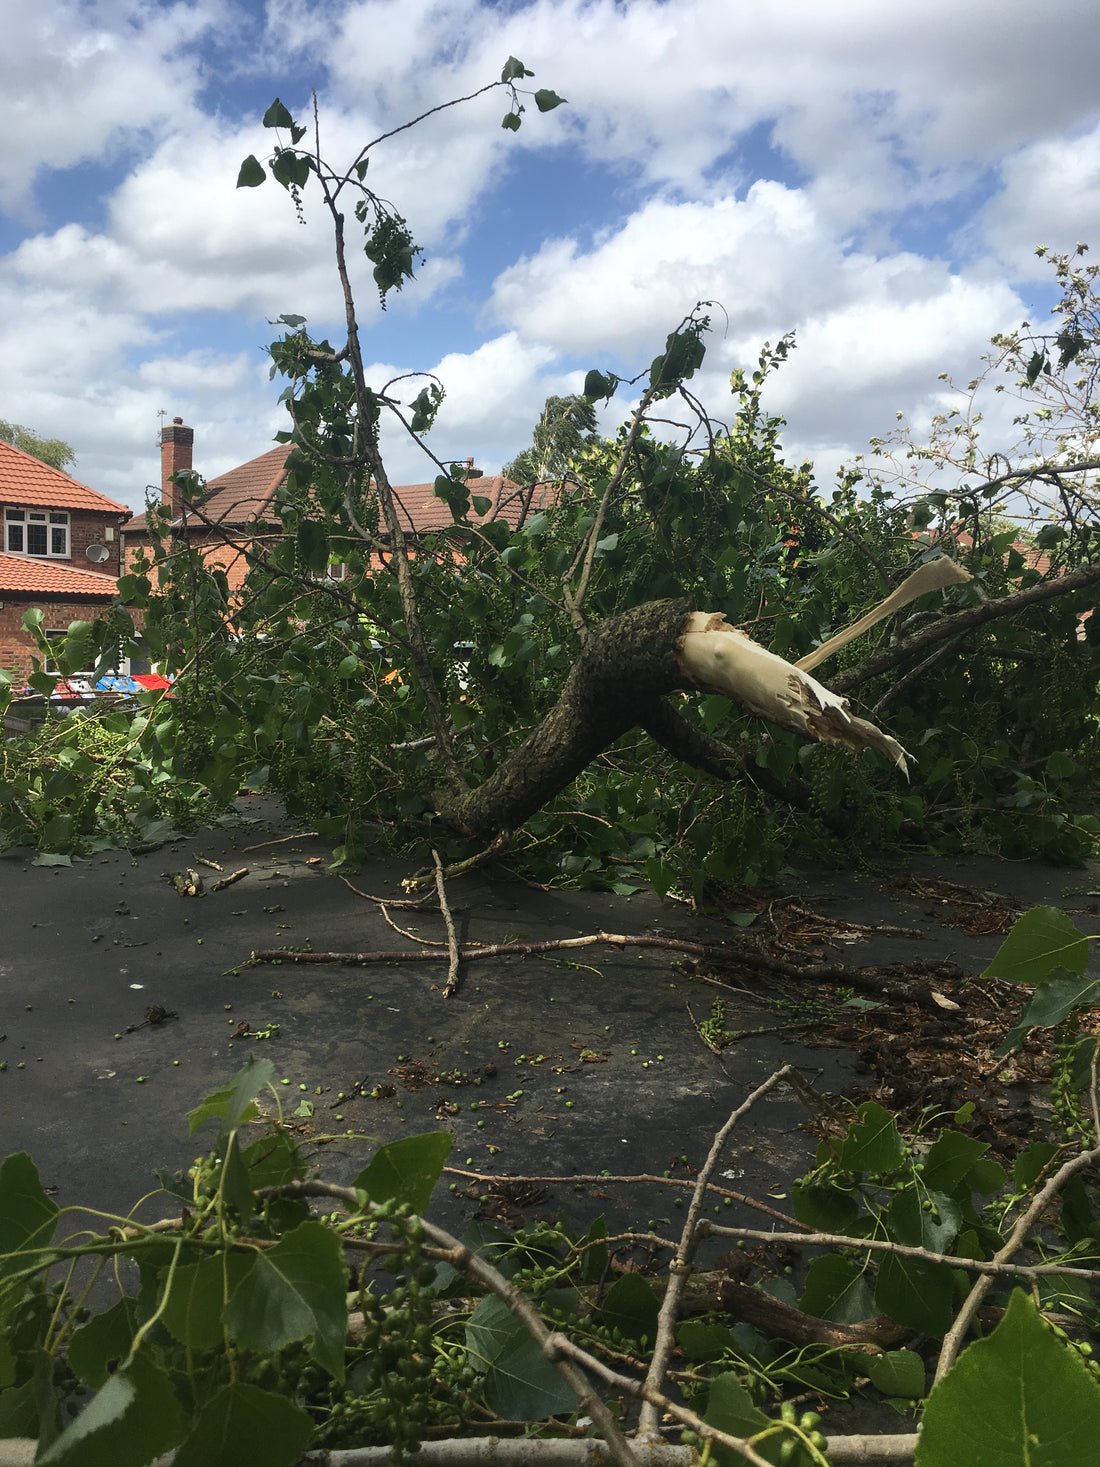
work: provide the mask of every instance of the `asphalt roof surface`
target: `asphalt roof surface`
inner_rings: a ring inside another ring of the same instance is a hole
[[[197,834],[142,854],[108,852],[65,868],[35,868],[25,850],[0,856],[0,1133],[0,1156],[26,1149],[60,1205],[80,1203],[124,1215],[157,1187],[156,1167],[185,1169],[210,1140],[187,1136],[186,1113],[229,1079],[251,1053],[270,1058],[287,1113],[308,1100],[314,1115],[299,1120],[305,1139],[351,1130],[355,1135],[315,1146],[323,1177],[344,1182],[357,1174],[381,1140],[443,1127],[455,1135],[451,1164],[480,1173],[572,1177],[575,1173],[685,1175],[702,1162],[720,1125],[780,1065],[792,1062],[819,1091],[835,1092],[860,1079],[859,1059],[847,1050],[798,1043],[776,1032],[748,1036],[716,1056],[696,1030],[718,996],[727,1002],[725,1028],[774,1027],[773,994],[756,973],[723,990],[683,972],[675,951],[603,947],[546,956],[469,961],[454,995],[444,998],[445,965],[246,966],[252,950],[283,946],[355,952],[415,946],[328,867],[331,847],[272,818],[272,806],[253,800],[246,824]],[[572,937],[596,931],[726,937],[731,929],[642,891],[631,897],[534,888],[489,867],[447,883],[462,941]],[[941,926],[925,900],[885,889],[873,876],[836,870],[792,875],[783,888],[848,921],[921,928],[922,938],[875,932],[834,955],[852,965],[951,959],[978,973],[1002,941]],[[815,1146],[795,1092],[785,1087],[770,1094],[736,1129],[715,1180],[762,1199],[783,1197],[791,1180],[812,1165]],[[580,1220],[603,1211],[613,1227],[674,1216],[671,1189],[654,1185],[542,1186],[518,1202],[528,1216],[568,1207]],[[972,858],[946,862],[920,857],[917,868],[1036,903],[1095,885],[1094,873]],[[457,1177],[457,1192],[440,1187],[431,1216],[458,1231],[477,1210],[481,1184]],[[399,898],[407,866],[387,856],[348,878],[362,891]],[[441,914],[429,904],[422,912],[392,911],[393,922],[424,938],[444,939]],[[191,869],[211,884],[245,867],[248,874],[221,890],[182,896],[169,877]],[[146,1219],[173,1212],[172,1199],[153,1196],[141,1206]],[[722,1220],[750,1219],[735,1205]]]

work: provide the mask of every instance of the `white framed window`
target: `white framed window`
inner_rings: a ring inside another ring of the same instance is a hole
[[[70,558],[70,518],[68,512],[39,509],[9,507],[4,510],[4,535],[3,548],[10,553],[49,558]]]

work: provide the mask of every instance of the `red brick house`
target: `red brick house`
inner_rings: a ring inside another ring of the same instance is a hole
[[[63,634],[73,620],[91,620],[103,614],[117,594],[116,581],[121,571],[122,527],[131,510],[0,439],[0,670],[26,677],[37,643],[21,626],[25,611],[36,606],[44,612],[46,633]]]
[[[188,509],[179,485],[171,483],[173,476],[192,471],[194,431],[177,419],[162,430],[162,502],[171,509],[173,532],[204,548],[206,557],[225,567],[232,591],[239,589],[247,573],[247,562],[238,545],[252,545],[265,534],[276,538],[281,534],[273,505],[278,490],[285,481],[291,445],[278,445],[256,458],[207,481],[199,515]],[[502,476],[483,476],[473,472],[473,458],[467,458],[469,494],[487,499],[490,507],[483,516],[471,509],[470,518],[474,523],[503,518],[515,529],[534,508],[543,504],[553,485],[524,489]],[[432,483],[393,486],[402,525],[411,537],[452,524],[452,516],[446,503],[434,496]],[[125,528],[125,555],[128,563],[149,538],[142,517],[135,517]],[[211,529],[206,521],[213,521],[219,528]]]

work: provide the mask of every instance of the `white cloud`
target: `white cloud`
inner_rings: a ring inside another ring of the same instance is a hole
[[[1019,150],[1002,164],[1003,191],[984,209],[979,226],[1003,263],[1024,276],[1049,276],[1049,268],[1035,262],[1034,246],[1043,243],[1060,252],[1072,249],[1079,240],[1100,247],[1100,124],[1084,135],[1042,141]]]
[[[134,144],[146,130],[162,131],[185,114],[200,81],[198,59],[191,47],[220,18],[218,3],[150,5],[137,0],[100,0],[90,5],[71,0],[38,0],[32,4],[8,0],[2,7],[3,44],[0,48],[0,115],[5,143],[0,159],[0,207],[32,215],[31,189],[39,168],[65,168],[103,155],[109,148]]]
[[[157,410],[182,414],[196,429],[197,462],[210,474],[264,451],[283,420],[258,347],[271,336],[264,319],[295,310],[335,336],[342,311],[326,218],[307,188],[304,229],[282,188],[234,189],[240,159],[273,143],[257,117],[242,125],[237,82],[278,76],[271,89],[308,121],[310,86],[318,86],[325,156],[349,162],[363,142],[495,77],[511,52],[570,103],[543,117],[530,102],[519,135],[502,133],[503,91],[441,113],[380,147],[366,180],[406,214],[430,255],[416,285],[391,301],[389,327],[409,320],[418,349],[383,348],[407,369],[434,359],[450,393],[432,445],[492,469],[526,442],[545,395],[576,387],[575,361],[643,366],[699,297],[721,301],[700,386],[718,413],[729,411],[728,369],[753,363],[760,342],[795,327],[799,347],[770,390],[801,448],[832,459],[890,425],[895,408],[925,414],[941,400],[934,376],[943,368],[969,375],[988,336],[1024,313],[1012,282],[1035,276],[1032,247],[1100,236],[1099,9],[1091,0],[1055,0],[1043,10],[998,0],[923,0],[919,6],[883,6],[880,0],[801,0],[746,9],[718,0],[546,0],[503,6],[483,0],[334,0],[309,7],[271,0],[262,19],[226,0],[158,5],[152,0],[1,0],[0,113],[8,146],[0,159],[0,204],[27,209],[39,171],[96,159],[120,170],[116,189],[0,258],[0,359],[20,364],[0,401],[0,413],[77,444],[80,476],[121,499],[156,475]],[[563,137],[629,185],[611,201],[577,171],[585,227],[566,236],[538,206],[507,220],[514,261],[498,274],[489,303],[474,299],[478,250],[505,232],[485,204],[507,165],[537,171]],[[349,215],[348,228],[362,322],[376,321],[376,294]],[[955,241],[919,234],[922,209],[948,204]],[[423,460],[394,438],[396,479],[424,478]],[[892,235],[907,210],[928,255],[898,248]],[[201,88],[216,75],[222,112],[212,116]],[[764,137],[778,150],[757,177]]]

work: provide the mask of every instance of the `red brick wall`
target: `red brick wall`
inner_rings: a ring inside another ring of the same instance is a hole
[[[120,575],[120,551],[121,539],[119,531],[120,516],[73,510],[70,513],[70,563],[74,568],[104,573],[115,579]],[[85,554],[88,545],[93,543],[103,544],[110,553],[109,559],[96,563],[88,560]],[[107,529],[114,530],[113,539],[107,539]],[[66,564],[64,561],[51,560],[50,564]]]
[[[44,613],[46,630],[66,630],[71,622],[77,620],[92,621],[105,613],[111,603],[109,599],[98,601],[52,600],[42,597],[25,596],[20,598],[5,594],[0,605],[0,670],[14,672],[19,679],[24,679],[32,670],[31,658],[37,651],[35,640],[22,627],[23,614],[32,606],[38,606]]]

